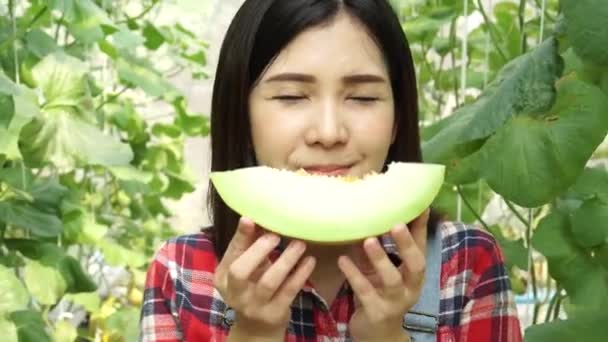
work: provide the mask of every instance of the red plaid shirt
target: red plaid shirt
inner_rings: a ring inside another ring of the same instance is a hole
[[[517,342],[522,340],[519,322],[502,253],[493,237],[484,231],[458,223],[442,222],[438,231],[442,234],[442,260],[440,284],[441,292],[437,341],[484,341]],[[204,232],[175,238],[167,242],[161,247],[148,272],[141,318],[141,341],[226,341],[229,332],[230,318],[226,313],[228,308],[213,285],[214,272],[218,263],[212,243]],[[333,303],[329,307],[312,287],[306,286],[294,300],[285,341],[294,342],[333,341],[351,341],[347,327],[354,308],[352,290],[346,282]],[[388,254],[397,252],[394,245],[385,239],[384,247]]]

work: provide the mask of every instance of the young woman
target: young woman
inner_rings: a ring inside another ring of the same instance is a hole
[[[199,233],[171,239],[161,247],[148,272],[141,324],[143,341],[408,341],[415,337],[416,341],[521,341],[520,328],[501,251],[489,233],[458,223],[440,221],[431,209],[412,222],[394,227],[388,234],[349,245],[329,247],[280,238],[231,211],[211,188],[210,198],[213,226]],[[411,54],[398,20],[387,0],[246,0],[231,23],[221,50],[212,103],[212,172],[258,165],[323,174],[361,176],[371,172],[382,172],[391,161],[421,162],[416,83]]]

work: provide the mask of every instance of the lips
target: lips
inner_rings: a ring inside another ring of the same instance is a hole
[[[342,176],[348,174],[352,166],[353,165],[313,165],[315,166],[302,167],[305,171],[311,174],[317,174],[331,176]]]

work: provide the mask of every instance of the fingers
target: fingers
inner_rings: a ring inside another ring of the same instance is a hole
[[[403,280],[401,272],[396,268],[389,258],[377,239],[375,238],[369,238],[364,241],[363,247],[369,259],[385,288],[390,289],[403,289]]]
[[[370,281],[360,271],[349,257],[345,256],[341,256],[338,260],[338,265],[339,267],[346,277],[350,285],[364,308],[374,308],[377,304],[382,302],[382,299]]]
[[[430,210],[428,209],[419,216],[413,221],[409,225],[412,236],[417,245],[424,254],[426,254],[426,248],[428,225]]]
[[[424,274],[426,266],[426,261],[425,254],[414,239],[412,234],[408,228],[404,225],[400,225],[391,230],[391,234],[396,244],[402,263],[400,267],[402,270],[402,278],[407,288],[418,288],[424,278]],[[426,230],[423,244],[426,246]]]
[[[255,225],[253,221],[245,217],[240,217],[237,228],[233,237],[227,248],[223,258],[222,257],[223,264],[229,265],[248,249],[253,243],[257,239]]]
[[[267,258],[271,251],[277,246],[281,239],[275,234],[266,234],[258,239],[230,265],[228,275],[230,278],[230,284],[236,287],[244,287],[249,280],[250,277]]]
[[[277,307],[282,307],[291,305],[291,304],[299,292],[304,286],[307,280],[311,276],[316,264],[316,260],[313,256],[308,256],[298,265],[290,277],[281,285],[270,305],[277,305]]]
[[[279,258],[266,271],[262,276],[257,283],[256,288],[259,298],[265,302],[271,299],[272,297],[302,256],[307,246],[301,241],[293,240],[283,252]]]

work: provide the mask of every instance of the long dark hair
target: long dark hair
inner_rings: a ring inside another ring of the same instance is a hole
[[[392,161],[422,162],[418,122],[418,109],[415,71],[408,43],[395,13],[387,0],[246,0],[235,16],[226,34],[221,48],[213,92],[211,114],[211,148],[212,154],[211,171],[222,171],[257,165],[252,147],[248,103],[250,92],[266,68],[287,44],[305,29],[330,22],[341,10],[358,19],[367,29],[382,52],[389,71],[395,106],[396,138],[389,150],[384,169]],[[209,183],[208,208],[213,224],[209,229],[217,255],[221,258],[234,234],[240,216],[228,207]],[[433,234],[439,218],[432,210],[429,222],[429,232]]]

